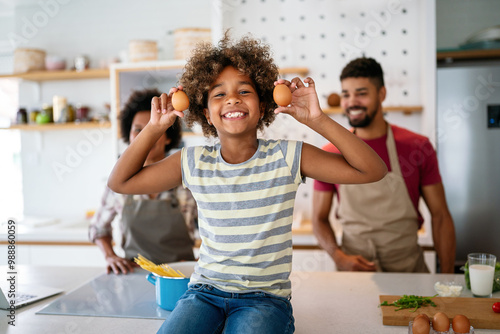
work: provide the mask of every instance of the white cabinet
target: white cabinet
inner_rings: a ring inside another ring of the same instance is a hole
[[[335,263],[325,251],[321,249],[315,250],[294,250],[293,255],[292,270],[295,272],[300,272],[299,278],[302,276],[307,276],[307,272],[322,271],[336,271],[337,269]],[[424,259],[431,273],[436,273],[436,252],[431,250],[427,251],[424,251]]]
[[[16,245],[16,265],[28,265],[61,266],[101,266],[105,269],[106,262],[102,253],[98,247],[94,245]],[[7,254],[7,245],[0,245],[0,254]],[[0,264],[4,264],[7,263],[5,258],[0,258]]]
[[[315,250],[293,250],[292,272],[303,272],[326,271],[336,271],[336,267],[334,262],[331,258],[325,251],[321,249]]]
[[[16,167],[21,175],[19,180],[8,185],[12,189],[22,189],[22,198],[17,200],[18,206],[9,212],[7,206],[2,214],[10,216],[18,215],[20,210],[26,216],[30,216],[59,219],[84,219],[86,211],[95,210],[99,202],[106,180],[115,161],[111,143],[111,123],[109,122],[61,123],[13,125],[2,133],[10,139],[19,143],[19,161]],[[91,104],[94,112],[102,113],[105,108],[105,103],[109,104],[109,70],[92,69],[80,72],[72,71],[43,71],[1,76],[0,81],[7,81],[18,86],[18,98],[21,106],[27,107],[29,111],[41,108],[44,102],[51,104],[53,95],[60,95],[68,97],[68,103],[75,105],[80,102],[86,105]],[[13,118],[15,114],[8,118]]]

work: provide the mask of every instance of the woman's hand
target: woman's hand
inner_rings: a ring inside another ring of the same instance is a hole
[[[122,258],[116,255],[106,256],[106,260],[108,264],[107,267],[107,271],[108,275],[112,270],[115,274],[119,274],[121,273],[126,274],[134,271],[133,267],[138,267],[138,265],[132,261],[128,260],[129,259]]]
[[[153,97],[151,105],[151,116],[150,121],[151,125],[158,126],[164,129],[169,128],[175,121],[176,117],[184,117],[184,113],[181,111],[174,110],[172,103],[172,94],[184,88],[181,86],[170,88],[168,95],[164,93],[159,97]]]
[[[281,79],[275,82],[275,85],[284,84],[288,86],[292,93],[292,101],[290,106],[286,107],[279,107],[275,109],[275,113],[285,113],[291,115],[298,121],[304,124],[307,124],[321,118],[325,115],[322,111],[319,105],[319,102],[315,88],[315,84],[312,78],[308,77],[303,81],[297,77],[289,81]]]

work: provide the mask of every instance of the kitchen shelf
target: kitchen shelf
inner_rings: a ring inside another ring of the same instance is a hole
[[[40,82],[43,81],[72,80],[109,78],[110,72],[108,69],[86,69],[88,70],[80,71],[63,70],[57,71],[37,71],[6,75],[0,75],[0,79],[7,79],[14,78]],[[279,73],[282,75],[291,74],[298,74],[305,77],[309,72],[308,68],[302,67],[288,67],[279,69]],[[173,69],[175,68],[182,69],[184,65],[169,67]],[[154,62],[150,62],[150,67],[154,68]]]
[[[293,74],[297,74],[303,77],[304,77],[309,73],[309,69],[306,67],[284,67],[279,69],[279,73],[282,75]]]
[[[472,50],[455,50],[437,51],[437,61],[462,60],[475,60],[496,59],[500,59],[500,49],[487,49],[479,50],[476,49]]]
[[[383,112],[401,112],[406,115],[408,115],[415,112],[420,114],[423,110],[423,106],[386,106],[384,107],[383,108]],[[330,108],[323,109],[323,111],[327,114],[343,114],[344,112],[341,107],[332,107]]]
[[[86,69],[88,70],[80,71],[63,70],[57,71],[37,71],[22,73],[7,75],[1,75],[0,79],[4,79],[15,78],[38,82],[45,81],[69,80],[92,79],[100,79],[109,78],[109,69]]]
[[[5,130],[12,130],[35,131],[42,131],[65,130],[77,130],[81,129],[104,128],[110,128],[112,123],[108,122],[81,122],[59,123],[33,124],[17,124],[13,125],[8,128],[0,128],[0,129]]]

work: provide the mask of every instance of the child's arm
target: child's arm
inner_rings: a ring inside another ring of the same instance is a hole
[[[311,78],[305,78],[304,83],[298,78],[294,78],[291,83],[280,79],[277,83],[283,83],[288,84],[292,92],[292,102],[290,107],[280,107],[275,110],[276,113],[285,113],[289,114],[324,137],[339,149],[341,155],[324,151],[314,146],[304,143],[302,151],[301,164],[301,170],[302,176],[307,176],[325,182],[337,184],[350,184],[375,182],[384,177],[387,172],[387,167],[380,157],[365,143],[325,114],[320,108],[314,82]]]
[[[181,172],[180,151],[156,163],[144,167],[145,161],[151,149],[156,142],[174,122],[176,117],[184,117],[183,113],[173,109],[171,102],[172,93],[178,90],[177,88],[172,88],[168,95],[164,93],[159,97],[154,97],[152,101],[150,121],[133,141],[121,156],[115,165],[108,180],[108,186],[114,191],[118,193],[131,194],[143,194],[156,193],[173,188],[181,184],[182,179]]]

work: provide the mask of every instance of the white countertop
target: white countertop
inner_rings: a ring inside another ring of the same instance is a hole
[[[379,306],[379,294],[400,295],[405,294],[434,295],[433,285],[436,281],[453,280],[463,282],[463,275],[425,274],[356,273],[349,272],[294,272],[291,277],[292,281],[292,300],[297,334],[325,333],[348,334],[366,333],[375,334],[407,333],[407,327],[382,325],[382,316]],[[52,298],[17,310],[16,317],[16,327],[8,326],[5,320],[0,323],[0,332],[9,334],[16,333],[30,334],[49,333],[110,333],[114,332],[127,333],[155,333],[162,324],[162,320],[54,315],[34,314],[57,297]],[[70,291],[102,274],[103,268],[87,267],[78,268],[19,266],[18,271],[19,283],[30,283],[54,286]],[[499,330],[476,329],[476,334],[489,334],[500,333]],[[2,266],[0,270],[0,278],[5,277],[6,267]],[[462,293],[462,297],[471,297],[470,291],[466,290]],[[6,319],[7,311],[0,311],[0,317]],[[493,297],[500,298],[500,292],[496,292]]]

